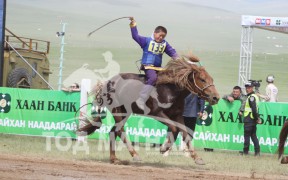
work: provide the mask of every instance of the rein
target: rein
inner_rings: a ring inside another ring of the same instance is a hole
[[[189,75],[188,72],[186,76],[185,74],[185,79],[187,83],[186,82],[187,88],[188,90],[194,93],[199,95],[201,97],[205,97],[203,94],[204,90],[211,86],[216,86],[213,84],[209,84],[202,88],[200,88],[197,84],[195,80],[195,72],[193,72],[193,82],[196,88],[200,91],[200,95],[194,91],[194,89],[192,83],[189,83],[188,78]]]
[[[211,86],[214,86],[214,84],[209,84],[206,86],[202,88],[200,88],[196,83],[195,78],[195,74],[193,71],[193,81],[196,87],[202,92],[207,88]]]

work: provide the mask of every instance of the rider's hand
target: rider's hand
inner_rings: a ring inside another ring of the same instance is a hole
[[[135,17],[131,17],[128,19],[132,22],[130,22],[130,27],[135,27],[136,26],[136,22],[134,18]]]

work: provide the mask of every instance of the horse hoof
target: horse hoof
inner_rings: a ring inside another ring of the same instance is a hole
[[[168,157],[169,155],[169,151],[167,151],[163,153],[163,157]]]
[[[116,158],[117,159],[110,159],[110,163],[113,164],[117,165],[118,163],[119,165],[121,161],[120,160]]]
[[[138,155],[134,155],[136,156],[133,156],[133,161],[138,162],[142,161],[140,157]]]
[[[190,157],[191,155],[191,153],[186,151],[184,153],[185,158],[186,157]]]
[[[196,160],[195,158],[195,163],[198,165],[205,165],[205,163],[203,159],[201,158],[197,158]]]
[[[170,147],[168,150],[163,153],[163,157],[165,157],[169,156],[170,153],[172,149]]]
[[[112,163],[110,164],[119,165],[129,165],[129,161],[122,161],[118,159],[115,159],[110,161]]]
[[[170,147],[170,148],[164,147],[162,146],[162,147],[160,147],[160,152],[161,154],[165,154],[167,152],[169,153],[173,149]],[[168,152],[169,151],[169,152]]]
[[[286,157],[282,157],[281,162],[281,164],[288,164],[288,157],[284,156]]]

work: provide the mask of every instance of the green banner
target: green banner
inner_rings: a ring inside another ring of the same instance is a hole
[[[236,150],[240,151],[243,149],[244,139],[243,117],[239,116],[238,113],[240,106],[240,102],[236,100],[233,104],[223,100],[220,100],[218,104],[213,106],[206,105],[203,119],[198,119],[193,141],[192,141],[195,147],[204,148],[210,148],[232,150]],[[271,153],[275,153],[278,145],[278,137],[288,112],[288,104],[284,103],[262,103],[259,104],[259,109],[260,117],[263,123],[263,124],[257,126],[257,134],[262,152]],[[131,141],[138,142],[162,144],[165,140],[167,133],[167,126],[159,122],[154,119],[136,115],[132,115],[128,120],[125,126],[126,133]],[[97,138],[101,137],[108,138],[108,134],[114,123],[112,116],[109,112],[107,118],[103,120],[103,126],[93,135],[89,138]],[[179,144],[182,137],[180,133],[175,144]],[[255,148],[251,140],[250,150],[253,152]]]
[[[244,141],[244,130],[243,117],[239,116],[238,113],[240,106],[240,102],[229,103],[221,99],[218,104],[213,107],[212,123],[206,126],[205,124],[197,126],[196,131],[194,135],[196,140],[194,145],[201,147],[235,150],[242,150]],[[261,152],[275,153],[277,149],[278,144],[278,140],[279,134],[288,114],[288,104],[282,103],[259,103],[259,112],[261,120],[263,124],[257,126],[257,135],[261,149]],[[252,141],[251,142],[250,150],[254,152],[254,147]]]
[[[77,126],[79,113],[74,117],[80,105],[80,92],[75,92],[71,93],[67,92],[46,90],[22,89],[10,88],[0,88],[0,133],[4,133],[24,135],[62,137],[75,137],[75,129]],[[244,141],[243,118],[237,114],[240,107],[240,101],[230,103],[221,99],[218,104],[213,106],[206,105],[204,115],[202,119],[198,119],[193,141],[194,147],[234,150],[242,150]],[[271,153],[275,153],[278,145],[278,137],[283,124],[288,116],[288,104],[284,103],[260,103],[259,108],[260,115],[263,125],[257,125],[257,134],[262,152]],[[152,117],[147,117],[136,115],[131,115],[124,126],[128,138],[133,142],[152,143],[161,144],[165,141],[167,133],[167,126],[156,120]],[[107,112],[106,118],[102,119],[103,125],[98,129],[88,138],[99,139],[108,139],[110,130],[114,125],[114,120],[111,114]],[[181,132],[177,139],[176,144],[180,144],[181,136]],[[88,105],[88,116],[91,112],[91,105]],[[250,150],[253,151],[253,144],[251,140]]]
[[[74,129],[75,131],[76,123],[74,116],[79,107],[80,97],[80,93],[69,93],[60,91],[42,90],[27,89],[7,88],[0,88],[0,132],[3,133],[40,136],[75,136]]]

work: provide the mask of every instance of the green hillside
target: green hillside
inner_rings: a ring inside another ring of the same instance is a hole
[[[221,9],[202,6],[190,3],[184,3],[169,1],[153,1],[153,7],[150,1],[139,1],[121,0],[117,1],[67,0],[60,1],[56,0],[43,1],[29,0],[8,0],[7,5],[6,27],[18,35],[51,41],[51,52],[49,56],[53,73],[49,81],[56,89],[58,79],[60,48],[60,39],[55,36],[56,32],[61,30],[60,20],[69,23],[66,27],[64,63],[63,79],[85,64],[89,64],[89,70],[102,68],[106,65],[102,54],[106,51],[111,51],[115,60],[121,65],[121,72],[137,72],[135,61],[141,58],[141,49],[131,38],[129,26],[129,20],[125,19],[111,24],[95,33],[89,39],[86,34],[113,19],[125,16],[134,16],[138,24],[139,33],[145,36],[150,36],[156,25],[165,25],[168,30],[167,40],[180,52],[191,50],[200,58],[210,74],[214,77],[215,83],[221,95],[229,93],[234,85],[238,84],[238,72],[240,48],[241,28],[240,24],[241,14]],[[273,74],[277,77],[275,82],[279,89],[279,101],[288,101],[287,65],[288,57],[286,53],[287,47],[287,35],[255,29],[254,34],[252,74],[253,79],[265,79],[268,74]],[[265,82],[263,82],[260,90],[264,93]],[[169,58],[165,56],[163,61],[167,62]]]

